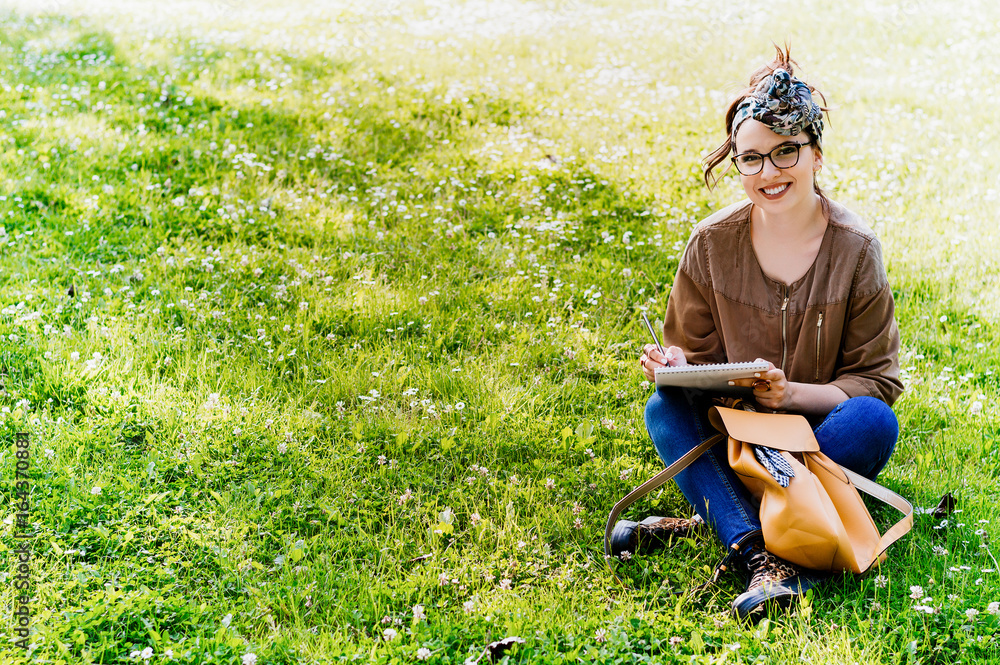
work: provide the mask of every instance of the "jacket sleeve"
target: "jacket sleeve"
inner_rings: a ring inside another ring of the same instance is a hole
[[[894,315],[894,300],[882,262],[880,245],[874,239],[860,265],[843,338],[838,365],[832,385],[836,385],[850,397],[869,395],[882,400],[891,406],[904,390],[899,377],[898,353],[900,346],[900,335]]]
[[[718,315],[714,308],[714,293],[709,283],[707,267],[703,251],[703,240],[696,233],[689,242],[684,254],[668,299],[666,314],[663,327],[664,346],[676,345],[684,351],[687,361],[692,364],[726,363],[726,354],[719,333]]]

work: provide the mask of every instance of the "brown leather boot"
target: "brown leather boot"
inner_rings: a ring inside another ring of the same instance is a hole
[[[649,516],[640,523],[623,519],[616,523],[610,539],[610,548],[613,556],[625,560],[634,555],[647,553],[666,546],[672,537],[686,537],[694,534],[704,527],[704,521],[696,514],[691,518]]]
[[[804,568],[780,558],[766,550],[762,540],[756,539],[745,545],[741,553],[748,580],[746,591],[738,596],[733,602],[732,607],[734,617],[740,620],[754,622],[765,616],[770,607],[786,607],[795,599],[827,578],[830,574]]]

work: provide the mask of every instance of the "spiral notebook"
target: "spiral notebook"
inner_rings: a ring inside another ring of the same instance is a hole
[[[749,389],[743,387],[735,387],[727,385],[730,380],[753,378],[755,373],[767,371],[769,366],[767,362],[743,362],[739,363],[730,363],[657,368],[654,373],[656,387],[670,387],[695,388],[723,392],[741,392]]]

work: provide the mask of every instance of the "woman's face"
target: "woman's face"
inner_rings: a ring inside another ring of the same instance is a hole
[[[737,155],[750,152],[765,155],[780,145],[792,143],[801,144],[798,161],[795,166],[779,169],[765,156],[762,170],[753,176],[740,175],[745,190],[752,203],[768,214],[778,214],[796,209],[800,205],[816,196],[814,189],[814,173],[822,164],[822,154],[812,145],[805,145],[809,140],[809,136],[805,131],[793,136],[786,136],[775,133],[766,125],[754,119],[748,119],[740,125],[735,138]]]

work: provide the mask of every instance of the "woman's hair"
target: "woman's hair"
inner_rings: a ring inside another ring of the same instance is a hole
[[[728,158],[731,153],[735,151],[735,137],[733,131],[733,121],[740,103],[752,94],[760,82],[772,74],[778,69],[783,69],[794,77],[794,69],[797,64],[790,56],[790,51],[787,43],[783,49],[775,45],[776,55],[772,61],[752,73],[748,86],[739,92],[728,107],[726,114],[726,129],[727,139],[704,159],[704,180],[709,189],[713,189],[722,176],[715,177],[713,171]],[[827,198],[814,179],[814,189],[820,197],[825,209],[828,204]],[[812,140],[813,149],[821,151],[818,139],[809,129],[804,129]],[[812,86],[806,83],[811,93],[820,97],[826,103],[825,96]],[[824,106],[819,107],[825,113],[829,110]]]

